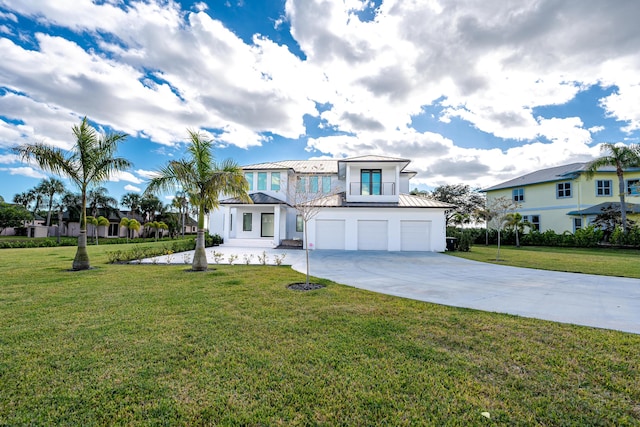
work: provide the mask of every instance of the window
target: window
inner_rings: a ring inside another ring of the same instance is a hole
[[[233,214],[230,214],[230,231],[234,230],[233,229]]]
[[[303,232],[304,228],[304,224],[302,215],[297,215],[296,218],[296,232]]]
[[[361,172],[361,195],[381,195],[381,170],[379,169],[374,170],[364,169]]]
[[[313,194],[318,193],[319,189],[318,184],[319,181],[318,176],[311,176],[309,179],[309,192]]]
[[[266,190],[267,186],[267,173],[265,172],[258,172],[258,182],[257,187],[258,191],[262,191]]]
[[[249,187],[248,190],[251,191],[253,190],[253,174],[252,172],[249,172],[245,173],[245,178],[248,183]]]
[[[610,180],[597,180],[596,183],[596,196],[611,196],[612,194],[612,181]]]
[[[573,226],[574,232],[582,228],[582,218],[573,218]]]
[[[306,178],[302,177],[299,177],[296,184],[296,192],[301,193],[305,193],[306,191]]]
[[[112,224],[109,225],[108,232],[108,236],[113,237],[119,237],[119,232],[120,226],[121,225],[112,223]]]
[[[640,193],[640,180],[636,179],[629,179],[631,180],[627,180],[627,194],[632,195],[639,195]]]
[[[569,182],[564,182],[562,183],[558,183],[557,186],[557,198],[568,198],[572,197],[571,190],[571,183]]]
[[[523,202],[524,200],[524,188],[518,188],[512,190],[512,195],[513,201],[518,202]]]
[[[280,172],[272,172],[271,175],[271,190],[274,191],[279,191],[280,189]]]
[[[243,231],[252,231],[252,213],[244,213],[243,216]]]
[[[540,229],[540,216],[538,215],[527,215],[523,216],[523,221],[527,223],[529,223],[528,224],[532,230],[536,230],[539,231]]]
[[[331,177],[329,176],[323,176],[322,179],[322,192],[325,194],[327,194],[331,192]]]

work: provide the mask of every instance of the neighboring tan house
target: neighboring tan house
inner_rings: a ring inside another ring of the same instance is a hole
[[[243,166],[245,177],[249,183],[249,195],[254,203],[248,204],[233,198],[221,199],[220,208],[211,215],[210,232],[220,234],[227,245],[277,247],[285,241],[302,241],[304,221],[295,207],[298,194],[306,196],[309,205],[317,207],[317,214],[308,221],[308,249],[411,251],[444,251],[446,246],[445,213],[452,205],[419,196],[409,195],[410,179],[416,174],[406,170],[410,160],[378,156],[365,156],[342,159],[289,161],[272,162]]]
[[[619,210],[619,182],[614,167],[602,167],[591,179],[587,179],[585,171],[589,163],[574,163],[533,172],[485,189],[488,206],[497,197],[507,197],[518,204],[517,212],[521,214],[524,220],[540,231],[552,230],[559,234],[568,231],[573,232],[588,225],[602,212],[602,208],[611,207]],[[640,211],[640,168],[634,168],[624,172],[624,185],[629,219],[633,219]]]

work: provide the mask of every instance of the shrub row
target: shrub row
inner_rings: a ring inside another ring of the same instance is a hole
[[[127,262],[136,260],[141,261],[142,259],[165,255],[170,255],[177,252],[183,252],[193,250],[195,249],[195,239],[185,239],[183,240],[177,240],[169,244],[164,244],[160,246],[154,246],[144,247],[135,245],[130,248],[107,252],[108,262],[111,263]]]

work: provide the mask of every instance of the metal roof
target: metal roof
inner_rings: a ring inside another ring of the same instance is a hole
[[[253,204],[263,204],[271,205],[278,204],[288,204],[281,200],[261,192],[257,192],[249,194],[250,199],[252,200]],[[220,203],[221,205],[230,204],[248,204],[248,203],[238,198],[228,198],[230,199],[221,200]]]
[[[311,206],[326,207],[343,207],[356,208],[360,207],[367,208],[385,208],[389,207],[394,208],[429,208],[448,209],[456,207],[451,204],[442,202],[422,196],[418,196],[407,194],[400,194],[398,202],[347,202],[345,199],[345,193],[342,192],[337,194],[315,199],[308,202]]]
[[[598,215],[603,213],[603,209],[610,208],[615,210],[620,211],[620,202],[604,202],[581,210],[571,211],[566,214],[569,215]],[[627,212],[636,214],[640,212],[640,205],[635,204],[627,203]]]

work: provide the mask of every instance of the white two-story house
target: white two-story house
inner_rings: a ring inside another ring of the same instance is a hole
[[[444,251],[446,246],[445,213],[452,205],[409,194],[410,180],[416,173],[406,170],[410,160],[378,156],[364,156],[343,159],[270,162],[243,166],[245,177],[249,184],[249,194],[253,204],[248,204],[232,198],[222,198],[220,208],[211,215],[210,232],[220,234],[228,245],[276,247],[286,241],[303,241],[304,220],[297,207],[302,199],[315,208],[314,214],[307,224],[307,244],[310,249],[408,251]]]

